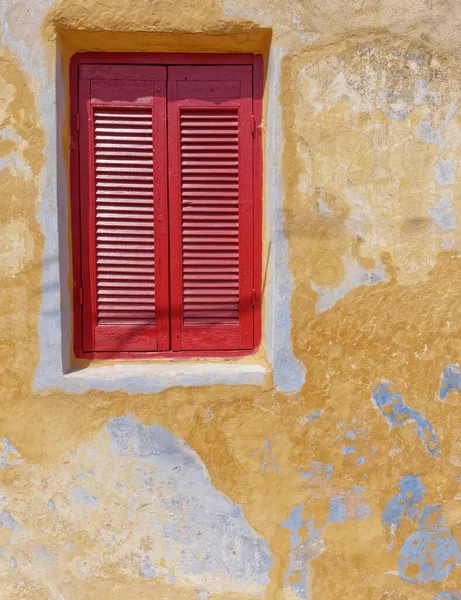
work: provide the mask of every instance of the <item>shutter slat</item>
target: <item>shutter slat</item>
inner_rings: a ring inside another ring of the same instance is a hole
[[[97,318],[105,320],[110,318],[112,323],[155,323],[154,227],[153,212],[153,160],[152,145],[153,133],[152,110],[126,109],[116,112],[96,110],[95,114],[96,232],[96,250]],[[143,159],[138,161],[126,158],[126,148],[146,149],[147,153],[142,153]],[[111,148],[118,150],[120,154],[113,153],[110,159],[104,148]],[[144,142],[144,144],[129,144],[125,142]],[[113,217],[117,221],[107,221],[108,217]],[[133,257],[144,260],[133,261]]]
[[[186,265],[184,269],[184,280],[202,280],[206,281],[215,280],[222,280],[226,281],[234,279],[234,280],[238,280],[238,268],[217,268],[215,267],[206,269],[202,268],[189,267]]]
[[[238,166],[238,162],[235,160],[227,160],[225,161],[210,161],[205,165],[212,173],[211,169],[214,167],[220,167],[223,172],[225,172],[225,167],[230,167],[234,168]],[[203,168],[204,164],[203,161],[195,160],[184,160],[183,158],[182,164],[184,167],[186,166]],[[216,158],[215,154],[207,156],[212,158]],[[205,158],[205,156],[203,155],[200,157]]]
[[[137,277],[135,276],[121,276],[120,273],[103,271],[104,276],[101,276],[98,285],[98,289],[114,288],[118,289],[122,287],[124,289],[138,289],[145,288],[152,291],[155,289],[155,283],[152,276]]]
[[[184,294],[192,294],[196,292],[212,294],[213,293],[219,294],[222,287],[225,290],[234,288],[238,290],[238,283],[232,283],[231,281],[221,282],[216,283],[209,281],[205,283],[190,282],[186,280],[183,285],[184,290]]]
[[[99,156],[98,161],[101,162],[103,161],[102,157],[115,157],[119,158],[123,160],[127,157],[130,158],[137,158],[135,157],[143,158],[143,162],[148,158],[152,156],[152,154],[150,151],[128,152],[125,150],[122,152],[118,152],[114,150],[105,150],[101,149],[99,152]],[[103,160],[105,162],[110,162],[108,158]]]

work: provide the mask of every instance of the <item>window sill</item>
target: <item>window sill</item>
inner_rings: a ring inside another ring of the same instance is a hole
[[[254,363],[194,362],[196,363],[168,363],[146,364],[134,363],[92,364],[80,370],[69,373],[63,376],[69,388],[82,390],[91,389],[98,389],[108,391],[124,390],[133,393],[155,393],[171,387],[183,386],[183,387],[221,384],[234,385],[252,385],[263,386],[269,370],[262,364]]]

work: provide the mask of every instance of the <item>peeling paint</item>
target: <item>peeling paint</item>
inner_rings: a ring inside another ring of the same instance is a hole
[[[347,516],[347,510],[345,505],[341,496],[336,497],[331,499],[329,503],[328,521],[332,523],[340,522],[345,520]]]
[[[456,230],[456,220],[457,216],[451,205],[452,197],[443,194],[440,200],[434,207],[428,207],[428,213],[441,230]]]
[[[454,567],[459,563],[460,555],[457,543],[447,528],[443,526],[439,506],[427,506],[421,517],[420,530],[406,539],[399,553],[399,574],[403,579],[415,583],[427,583],[433,581],[440,581],[446,578]],[[432,519],[436,515],[435,523]]]
[[[6,529],[10,529],[12,530],[19,529],[20,527],[19,523],[17,522],[9,511],[5,510],[0,512],[0,527],[2,527]]]
[[[351,255],[345,255],[343,259],[345,271],[345,276],[342,282],[336,288],[328,289],[323,289],[314,283],[311,284],[313,290],[317,293],[318,297],[316,309],[317,314],[329,309],[349,292],[355,288],[361,286],[372,286],[389,280],[385,271],[385,266],[379,261],[375,267],[370,269],[366,269],[360,265],[358,261],[353,259]]]
[[[426,488],[418,476],[409,475],[402,478],[399,483],[399,492],[388,501],[383,511],[382,518],[384,524],[389,527],[398,527],[403,517],[415,518],[419,513],[418,506],[424,499],[426,492]]]
[[[429,453],[434,456],[438,454],[439,450],[439,446],[436,434],[433,428],[424,416],[406,405],[401,397],[400,393],[392,391],[392,385],[389,381],[378,385],[374,388],[372,396],[373,401],[382,414],[384,418],[389,424],[391,429],[397,427],[401,427],[410,422],[414,422],[417,436],[421,439]]]
[[[461,391],[461,377],[460,368],[458,364],[450,364],[445,367],[440,379],[439,398],[442,400],[446,400],[448,395],[451,390]]]
[[[441,159],[434,169],[435,175],[436,180],[439,184],[444,186],[453,185],[455,182],[456,167],[451,159]]]

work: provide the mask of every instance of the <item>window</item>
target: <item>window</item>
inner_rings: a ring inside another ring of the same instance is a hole
[[[260,343],[261,234],[261,148],[259,127],[261,108],[260,58],[246,55],[196,56],[107,55],[78,55],[72,65],[72,219],[74,287],[74,345],[76,357],[105,358],[115,357],[230,355],[249,353]]]

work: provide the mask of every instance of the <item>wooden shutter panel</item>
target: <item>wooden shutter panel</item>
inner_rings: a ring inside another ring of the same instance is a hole
[[[80,140],[80,213],[82,237],[81,250],[82,258],[83,350],[87,352],[148,352],[169,349],[168,294],[168,246],[166,180],[166,68],[145,66],[83,65],[80,69],[79,86]]]
[[[172,350],[197,351],[212,351],[252,349],[254,340],[254,253],[252,66],[247,66],[169,67],[168,78],[169,173],[171,283],[172,323]]]

